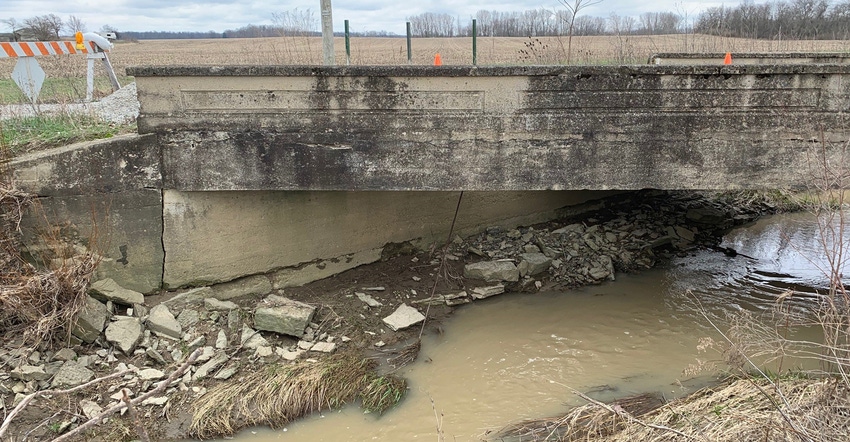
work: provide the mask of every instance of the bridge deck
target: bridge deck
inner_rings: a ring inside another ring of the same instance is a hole
[[[299,66],[138,67],[127,71],[136,78],[141,106],[140,133],[156,133],[163,152],[164,187],[184,191],[241,190],[532,190],[555,189],[709,189],[786,188],[806,185],[810,155],[826,141],[829,156],[847,141],[850,65],[820,65],[551,67],[547,66],[497,67],[323,67]]]

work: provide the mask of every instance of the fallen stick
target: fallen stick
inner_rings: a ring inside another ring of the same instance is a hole
[[[160,382],[154,389],[130,401],[131,405],[135,405],[161,392],[177,378],[183,375],[186,371],[202,353],[201,348],[195,350],[185,362],[176,370],[169,375],[165,380]],[[83,424],[63,435],[52,440],[51,442],[60,442],[68,440],[80,433],[96,425],[105,418],[126,407],[128,404],[120,400],[118,404],[104,411]]]
[[[0,426],[0,439],[1,441],[11,422],[31,401],[40,396],[66,394],[73,393],[103,381],[128,374],[132,370],[125,370],[120,372],[115,373],[99,378],[93,380],[75,387],[64,390],[43,390],[32,393],[25,397],[9,414],[3,422],[2,426]]]

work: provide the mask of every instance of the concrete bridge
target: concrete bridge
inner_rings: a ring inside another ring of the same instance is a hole
[[[136,78],[141,103],[140,134],[155,133],[162,147],[164,187],[188,191],[229,190],[444,190],[713,189],[785,188],[803,185],[802,168],[811,146],[823,136],[831,142],[844,142],[850,101],[850,67],[843,65],[774,65],[754,66],[452,67],[141,67],[128,70]]]
[[[386,244],[413,240],[422,243],[445,239],[457,202],[457,190],[466,191],[458,219],[457,233],[474,233],[490,225],[517,226],[549,220],[615,191],[635,189],[769,189],[805,186],[812,155],[823,147],[831,161],[843,161],[839,149],[847,141],[850,65],[668,66],[544,67],[139,67],[128,70],[136,79],[141,107],[138,135],[67,147],[20,158],[12,164],[20,186],[43,197],[43,204],[69,235],[86,244],[97,219],[100,236],[91,240],[104,256],[98,277],[112,277],[122,285],[142,292],[231,281],[268,288],[296,285],[379,259]]]

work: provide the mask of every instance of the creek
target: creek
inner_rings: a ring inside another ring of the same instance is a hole
[[[735,249],[740,255],[732,257],[718,251],[695,250],[654,269],[633,274],[618,274],[616,281],[569,291],[528,294],[506,294],[459,308],[443,325],[443,333],[424,337],[418,360],[400,372],[409,382],[409,391],[400,405],[381,416],[365,414],[355,405],[307,417],[276,431],[259,427],[241,432],[234,439],[244,442],[289,441],[401,441],[437,439],[438,426],[448,441],[480,441],[486,433],[522,419],[552,416],[584,403],[572,390],[582,391],[597,399],[608,400],[645,392],[656,392],[669,399],[692,391],[714,378],[709,372],[697,378],[684,372],[699,360],[719,360],[717,352],[699,352],[700,338],[719,338],[707,317],[724,330],[727,316],[740,310],[771,311],[777,297],[790,287],[804,294],[790,299],[795,309],[813,308],[812,290],[826,285],[826,278],[819,269],[824,263],[816,220],[809,214],[786,214],[767,218],[728,233],[720,246]],[[817,330],[800,330],[808,339],[817,339]],[[695,308],[697,298],[703,309]],[[785,369],[794,364],[786,361]]]

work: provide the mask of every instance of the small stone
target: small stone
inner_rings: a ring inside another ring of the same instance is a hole
[[[94,378],[94,372],[84,367],[73,361],[66,361],[54,375],[51,386],[54,388],[65,388],[78,386]]]
[[[64,361],[73,360],[77,358],[77,354],[72,349],[68,348],[62,348],[53,355],[53,359],[59,361]]]
[[[159,351],[152,348],[149,348],[145,350],[145,354],[160,365],[164,365],[168,363],[167,362]]]
[[[84,342],[89,343],[93,343],[100,335],[103,330],[109,315],[109,313],[104,304],[87,295],[85,305],[76,317],[76,321],[72,330],[72,334]]]
[[[383,305],[383,304],[375,299],[371,296],[365,293],[360,292],[356,292],[355,295],[356,297],[365,303],[370,307],[379,307]]]
[[[371,291],[384,291],[386,290],[385,287],[381,286],[376,286],[372,287],[366,287],[362,290]]]
[[[227,347],[228,342],[226,333],[222,330],[219,330],[215,344],[215,348],[218,349],[223,349]]]
[[[422,278],[417,276],[412,276],[412,280],[416,282],[422,281],[421,280]]]
[[[151,310],[146,323],[147,327],[159,336],[170,337],[176,339],[180,339],[182,335],[182,327],[165,304],[159,304],[151,309]]]
[[[270,355],[274,354],[273,349],[273,348],[269,346],[259,346],[256,350],[256,355],[262,358],[272,356]]]
[[[400,330],[421,322],[425,320],[425,316],[420,313],[417,309],[406,304],[401,304],[390,316],[383,318],[383,322],[385,323],[394,331]]]
[[[268,341],[260,335],[260,333],[252,329],[246,325],[243,325],[241,336],[241,343],[245,348],[254,349],[260,346],[268,346]]]
[[[160,406],[164,405],[168,402],[169,398],[166,396],[163,396],[159,397],[153,397],[146,399],[140,403],[144,406],[147,405],[151,405]]]
[[[33,365],[37,365],[40,361],[41,360],[41,356],[40,352],[36,351],[33,351],[27,358],[28,362]]]
[[[326,353],[333,353],[336,348],[336,343],[320,342],[312,346],[310,351]]]
[[[380,348],[385,346],[386,345],[384,341],[379,341],[375,343],[374,342],[374,346]]]
[[[200,318],[200,314],[197,310],[189,309],[184,309],[177,315],[176,319],[183,329],[186,329],[194,325],[198,322]]]
[[[156,380],[164,378],[165,374],[161,370],[150,368],[141,370],[137,373],[140,380],[147,381]]]
[[[105,333],[106,340],[110,343],[114,345],[126,355],[131,354],[142,337],[142,327],[138,318],[126,318],[110,323],[107,327]]]
[[[297,347],[302,350],[310,350],[315,344],[312,342],[302,340],[298,342]]]
[[[471,295],[473,299],[482,299],[490,297],[496,295],[504,293],[505,289],[504,285],[498,284],[499,285],[484,287],[477,287],[472,290],[472,295]]]
[[[94,298],[104,302],[112,302],[131,307],[135,304],[144,304],[144,294],[124,288],[119,285],[112,279],[105,279],[92,283],[88,293]]]
[[[232,377],[237,371],[238,370],[234,367],[226,367],[222,369],[218,372],[218,373],[214,375],[214,379],[221,380],[226,380]]]
[[[24,365],[19,367],[12,369],[10,373],[12,378],[24,381],[43,381],[49,379],[50,375],[45,372],[43,365],[38,366]]]
[[[239,307],[237,304],[231,301],[222,301],[218,299],[212,298],[205,298],[204,303],[205,308],[209,311],[228,311],[238,309]]]
[[[205,346],[207,347],[203,347],[201,354],[197,357],[196,361],[199,362],[205,362],[211,359],[215,354],[216,353],[214,348],[210,346]]]
[[[285,349],[279,347],[275,349],[275,353],[282,358],[289,361],[295,360],[299,358],[304,352],[303,350],[293,351],[289,351]]]
[[[87,418],[91,419],[98,415],[102,412],[102,408],[96,403],[92,401],[84,399],[80,401],[80,407],[83,413]]]
[[[502,281],[508,281],[515,282],[519,280],[519,271],[515,265],[511,262],[503,261],[483,261],[477,263],[467,264],[464,268],[464,276],[468,278],[481,279],[489,282]]]
[[[346,336],[342,336],[341,339],[342,342],[347,342],[351,341],[351,338]]]
[[[219,366],[225,363],[228,359],[227,354],[222,350],[220,350],[208,361],[199,367],[198,367],[192,378],[195,382],[196,381],[205,377],[213,370]]]

